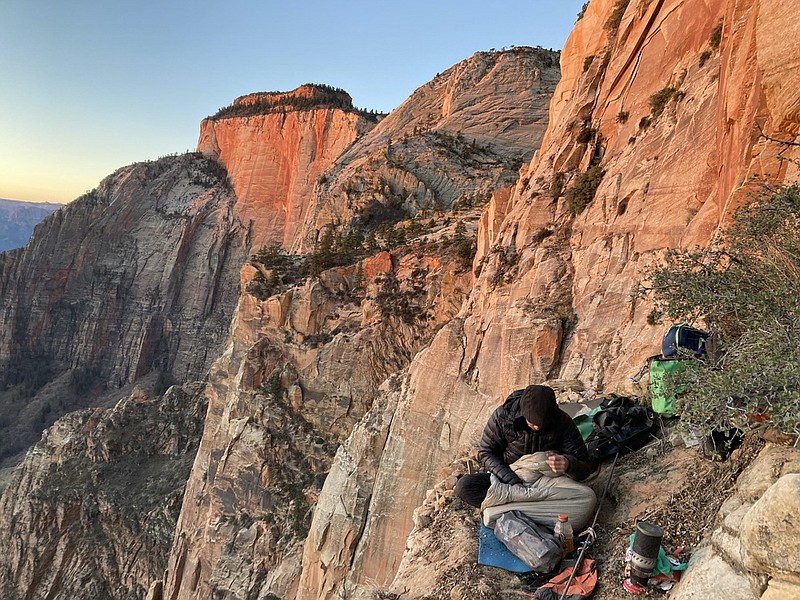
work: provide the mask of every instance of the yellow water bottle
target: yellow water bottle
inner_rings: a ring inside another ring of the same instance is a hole
[[[562,549],[562,556],[565,556],[573,552],[574,548],[573,531],[571,523],[569,522],[567,514],[559,514],[554,529],[554,533],[560,544]]]

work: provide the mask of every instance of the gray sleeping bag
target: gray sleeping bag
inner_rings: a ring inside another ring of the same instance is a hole
[[[519,477],[525,482],[525,486],[505,484],[491,474],[491,485],[481,506],[484,524],[488,527],[492,527],[499,516],[508,511],[517,510],[531,517],[535,522],[552,527],[557,519],[557,514],[567,514],[576,532],[590,523],[596,503],[596,496],[592,489],[564,475],[556,475],[547,465],[545,452],[539,452],[522,457],[510,466]]]

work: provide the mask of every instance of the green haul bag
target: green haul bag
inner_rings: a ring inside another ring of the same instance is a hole
[[[676,412],[674,404],[677,396],[682,390],[678,388],[669,393],[668,380],[674,377],[684,369],[689,368],[690,360],[685,360],[653,358],[649,367],[649,380],[648,387],[650,394],[653,412],[669,417],[675,416]]]

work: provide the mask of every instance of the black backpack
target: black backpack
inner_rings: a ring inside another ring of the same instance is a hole
[[[650,441],[653,424],[652,414],[644,407],[638,404],[638,398],[632,397],[610,396],[601,403],[601,409],[593,417],[593,431],[586,440],[586,445],[591,460],[596,464],[605,459],[611,458],[618,453],[625,454],[639,449]]]
[[[688,354],[692,354],[696,358],[700,358],[706,351],[706,344],[709,333],[695,328],[685,324],[673,324],[662,338],[662,358],[679,358],[679,354],[683,354],[684,359]]]

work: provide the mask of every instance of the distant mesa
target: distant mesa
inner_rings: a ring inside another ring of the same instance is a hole
[[[289,104],[307,102],[314,104],[325,104],[330,103],[340,106],[352,107],[352,98],[345,90],[319,84],[305,84],[289,92],[258,92],[245,95],[234,100],[234,106],[241,106],[258,104],[267,105]]]
[[[305,84],[289,92],[258,92],[249,94],[236,98],[232,104],[226,107],[222,108],[209,118],[213,120],[243,117],[266,114],[279,111],[304,110],[320,108],[337,108],[345,111],[366,112],[353,107],[352,98],[345,90],[322,84]]]

